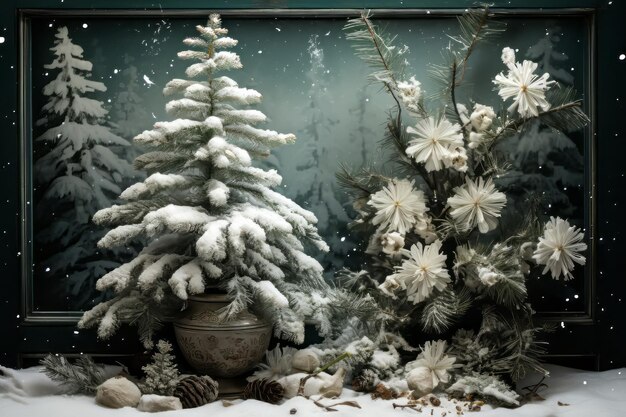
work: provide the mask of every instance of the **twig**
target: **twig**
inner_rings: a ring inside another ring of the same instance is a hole
[[[392,403],[394,409],[398,408],[403,409],[407,408],[417,411],[415,412],[422,412],[422,408],[415,405],[409,404],[404,405],[402,404]]]

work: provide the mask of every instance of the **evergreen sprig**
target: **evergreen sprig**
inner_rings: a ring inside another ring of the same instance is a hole
[[[464,288],[458,293],[448,288],[426,301],[421,313],[419,320],[423,330],[428,333],[433,333],[440,334],[445,332],[455,323],[459,321],[472,305],[472,295]]]
[[[63,385],[67,394],[82,394],[91,395],[95,394],[97,387],[106,379],[103,367],[94,363],[90,356],[82,355],[72,363],[62,355],[57,355],[49,354],[39,362],[43,367],[42,372],[46,374],[49,378]]]

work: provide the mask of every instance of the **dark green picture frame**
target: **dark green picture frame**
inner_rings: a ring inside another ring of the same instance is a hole
[[[69,353],[92,352],[111,356],[131,353],[138,349],[132,335],[121,334],[105,345],[97,341],[92,333],[77,334],[72,320],[30,315],[24,285],[28,261],[23,255],[25,241],[28,235],[25,224],[28,201],[23,198],[25,187],[31,186],[21,180],[25,153],[23,128],[27,127],[28,101],[19,95],[24,91],[21,67],[26,42],[25,19],[36,13],[80,16],[88,10],[90,15],[99,14],[115,17],[150,14],[183,15],[216,11],[239,15],[274,14],[282,16],[307,14],[343,16],[364,8],[385,9],[384,13],[396,16],[423,14],[456,13],[475,4],[462,1],[351,1],[336,2],[322,1],[183,1],[155,3],[144,1],[93,1],[49,0],[27,1],[10,0],[0,5],[0,34],[6,41],[0,45],[0,79],[3,83],[3,99],[0,103],[0,127],[3,160],[0,167],[4,171],[0,178],[6,197],[0,200],[2,229],[4,240],[0,250],[0,265],[4,270],[0,277],[0,328],[5,336],[0,339],[0,363],[12,366],[50,350]],[[619,77],[626,67],[626,61],[620,60],[618,56],[626,51],[626,37],[620,20],[625,14],[625,7],[608,1],[578,1],[537,1],[531,9],[525,1],[496,1],[493,6],[498,12],[510,14],[531,13],[553,14],[565,10],[586,15],[590,19],[592,90],[591,116],[593,121],[591,147],[591,184],[588,203],[593,214],[591,236],[590,300],[584,314],[551,317],[563,322],[552,339],[551,360],[597,369],[622,365],[626,362],[618,347],[626,338],[626,332],[619,320],[626,311],[620,297],[626,286],[621,274],[620,261],[622,228],[620,220],[622,198],[619,186],[624,180],[622,164],[619,159],[623,145],[619,141],[624,129],[619,120],[625,86],[619,84]]]

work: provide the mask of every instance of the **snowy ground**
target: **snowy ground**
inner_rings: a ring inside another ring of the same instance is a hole
[[[618,417],[626,415],[626,369],[612,370],[600,373],[582,371],[556,366],[549,366],[552,376],[546,381],[549,387],[541,391],[544,401],[527,404],[520,408],[511,410],[502,408],[494,409],[486,406],[478,413],[464,411],[464,415],[532,417],[578,416],[585,417]],[[5,376],[0,376],[0,415],[8,417],[20,416],[35,417],[62,417],[137,416],[146,414],[131,408],[115,410],[106,409],[96,405],[93,398],[84,396],[52,395],[59,390],[34,368],[15,372],[4,369]],[[221,417],[238,417],[242,416],[269,417],[289,416],[294,408],[296,417],[305,417],[328,414],[309,400],[299,397],[277,406],[255,401],[235,401],[227,407],[220,401],[199,408],[158,414],[163,416],[202,417],[210,416]],[[406,404],[406,400],[373,400],[368,396],[345,390],[341,400],[321,400],[324,405],[350,400],[359,403],[361,409],[343,405],[336,406],[337,412],[331,413],[331,417],[371,417],[399,417],[416,415],[457,416],[454,404],[444,401],[443,406],[434,409],[432,415],[429,407],[425,407],[421,413],[408,409],[394,409],[392,403]]]

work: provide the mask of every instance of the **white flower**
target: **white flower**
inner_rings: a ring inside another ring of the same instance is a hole
[[[376,214],[372,221],[373,225],[380,225],[380,228],[386,228],[390,230],[394,230],[403,235],[408,231],[415,222],[417,217],[427,211],[423,192],[418,190],[413,189],[413,181],[410,182],[405,179],[394,179],[385,187],[371,196],[368,204],[377,210]]]
[[[401,266],[396,267],[396,273],[387,277],[385,282],[379,288],[385,292],[389,293],[389,290],[399,288],[406,289],[407,295],[407,300],[416,304],[425,300],[430,296],[434,288],[442,291],[451,280],[445,266],[446,255],[439,253],[442,243],[438,240],[429,245],[423,246],[421,242],[411,247],[410,251],[405,252],[411,257],[404,261]]]
[[[400,253],[403,248],[405,244],[404,237],[400,233],[394,232],[390,232],[382,235],[380,239],[383,252],[390,255],[396,255]]]
[[[457,111],[459,114],[461,121],[463,125],[467,125],[470,121],[468,114],[468,110],[466,106],[465,105],[461,103],[457,103]]]
[[[481,176],[476,183],[468,177],[465,185],[456,188],[454,197],[448,198],[447,202],[451,209],[450,215],[457,221],[465,224],[468,229],[473,229],[476,225],[482,234],[494,229],[497,225],[497,218],[500,217],[500,212],[506,202],[506,196],[501,192],[497,191],[491,179],[485,181]]]
[[[451,166],[456,170],[460,172],[466,172],[468,168],[467,161],[468,157],[465,148],[461,147],[457,147],[449,153],[444,161],[447,166]]]
[[[455,148],[463,146],[463,137],[461,132],[461,128],[457,123],[453,124],[444,118],[436,119],[433,117],[428,117],[417,122],[415,128],[411,127],[406,128],[408,133],[417,136],[408,142],[409,145],[406,150],[406,154],[414,159],[418,162],[425,163],[425,167],[427,171],[436,171],[445,167],[449,155]]]
[[[516,61],[515,62],[516,59],[514,50],[509,47],[505,47],[504,49],[503,47],[501,58],[503,63],[508,67],[510,67],[514,65]]]
[[[584,235],[579,229],[574,226],[570,226],[569,222],[558,217],[557,218],[551,217],[551,220],[545,225],[544,236],[539,238],[539,242],[533,256],[537,264],[546,265],[543,274],[550,270],[553,278],[558,279],[562,273],[565,281],[573,278],[570,271],[574,268],[574,262],[584,266],[586,259],[579,252],[587,250],[587,246],[583,241]]]
[[[285,347],[281,348],[279,344],[272,350],[266,351],[265,359],[267,363],[259,363],[258,368],[251,377],[246,378],[250,381],[264,379],[269,379],[276,380],[293,373],[292,362],[294,354],[299,350],[291,347]]]
[[[497,273],[493,271],[489,268],[483,267],[478,267],[477,270],[479,279],[484,286],[490,287],[496,283],[502,278],[501,274]]]
[[[397,87],[400,98],[407,108],[408,109],[414,112],[418,110],[420,95],[421,97],[421,83],[412,76],[408,82],[398,82]]]
[[[476,103],[474,106],[474,110],[470,116],[470,121],[473,128],[478,132],[483,132],[487,130],[491,126],[496,115],[492,107],[483,105]]]
[[[455,368],[454,364],[456,361],[456,357],[451,357],[445,354],[446,347],[446,341],[440,340],[436,341],[427,341],[421,349],[422,350],[415,361],[412,361],[406,364],[405,369],[406,373],[419,368],[426,368],[430,370],[433,384],[433,388],[438,386],[440,382],[446,384],[449,380],[448,370]]]
[[[470,132],[469,136],[469,140],[468,147],[471,149],[475,149],[479,147],[483,142],[484,138],[484,134],[475,132]]]
[[[432,222],[432,218],[426,214],[418,217],[417,221],[414,228],[414,232],[420,236],[424,240],[425,244],[430,244],[435,241],[438,237],[436,233],[436,229]]]
[[[504,101],[513,97],[513,103],[507,110],[512,113],[517,107],[518,112],[520,116],[525,118],[538,115],[538,107],[544,110],[548,110],[550,105],[545,98],[545,92],[555,81],[548,81],[549,74],[545,73],[541,76],[534,74],[538,64],[531,61],[525,60],[520,64],[515,62],[507,66],[510,68],[506,77],[503,73],[498,74],[493,82],[499,87],[499,94]]]

